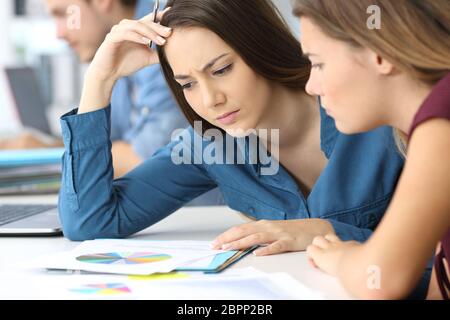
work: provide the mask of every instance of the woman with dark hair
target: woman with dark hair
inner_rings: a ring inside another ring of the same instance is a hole
[[[128,236],[161,220],[197,196],[218,186],[230,207],[260,221],[237,227],[218,240],[242,239],[231,246],[240,247],[255,244],[272,244],[258,250],[258,255],[305,249],[315,236],[334,232],[345,239],[365,241],[381,219],[390,199],[402,166],[402,158],[397,154],[389,128],[383,128],[362,135],[346,136],[338,133],[331,118],[327,117],[318,100],[307,95],[304,88],[310,72],[310,64],[302,55],[299,43],[292,35],[270,0],[249,1],[233,0],[177,0],[167,3],[172,8],[157,15],[161,25],[154,23],[150,15],[139,21],[123,21],[112,30],[98,51],[86,75],[83,93],[79,108],[62,117],[61,123],[66,147],[62,187],[58,204],[65,235],[72,240]],[[160,60],[167,80],[182,110],[195,128],[188,129],[149,160],[119,180],[113,181],[109,139],[110,91],[116,79]],[[158,54],[147,47],[151,40],[160,46]]]

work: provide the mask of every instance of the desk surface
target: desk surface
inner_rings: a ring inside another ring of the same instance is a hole
[[[233,226],[247,222],[243,216],[226,207],[188,207],[181,209],[164,220],[132,237],[134,239],[159,240],[212,240],[218,235]],[[27,292],[27,283],[32,277],[32,271],[18,271],[15,266],[19,262],[45,254],[60,251],[70,250],[77,246],[79,242],[72,242],[62,237],[27,238],[9,237],[1,237],[0,242],[0,299],[39,299],[39,297]],[[265,272],[286,272],[311,289],[324,293],[325,297],[331,299],[350,299],[349,295],[336,279],[325,274],[311,267],[307,260],[305,252],[296,252],[264,257],[249,255],[235,264],[230,268],[244,268],[250,266]],[[49,203],[54,204],[57,200],[57,196],[41,196],[37,197],[0,197],[0,204],[11,203]]]

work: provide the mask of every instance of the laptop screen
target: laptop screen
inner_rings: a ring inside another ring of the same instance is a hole
[[[30,127],[38,130],[46,134],[51,134],[51,131],[46,114],[46,106],[38,85],[38,81],[34,70],[30,67],[19,67],[17,68],[6,68],[5,71],[14,97],[21,122],[26,127]]]

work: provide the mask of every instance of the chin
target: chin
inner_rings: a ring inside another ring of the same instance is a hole
[[[348,123],[344,123],[339,121],[336,121],[336,127],[340,133],[347,134],[347,135],[356,134],[367,132],[373,130],[374,128],[366,126],[356,125]]]
[[[349,134],[354,133],[350,131],[349,132],[348,127],[345,127],[347,126],[341,124],[341,123],[336,121],[335,124],[337,129],[340,133]]]
[[[253,128],[255,127],[250,126],[236,125],[236,124],[227,128],[223,128],[223,130],[225,130],[227,134],[235,138],[241,138],[246,137],[252,134],[257,134],[256,129]]]
[[[235,138],[243,138],[248,136],[253,132],[248,132],[247,130],[239,129],[227,129],[225,130],[227,134]]]

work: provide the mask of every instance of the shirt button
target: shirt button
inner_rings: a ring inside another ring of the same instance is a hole
[[[255,214],[255,210],[252,206],[250,209],[249,207],[249,213],[253,215]]]
[[[143,116],[147,116],[150,112],[150,109],[147,107],[143,107],[141,111],[141,115]]]

